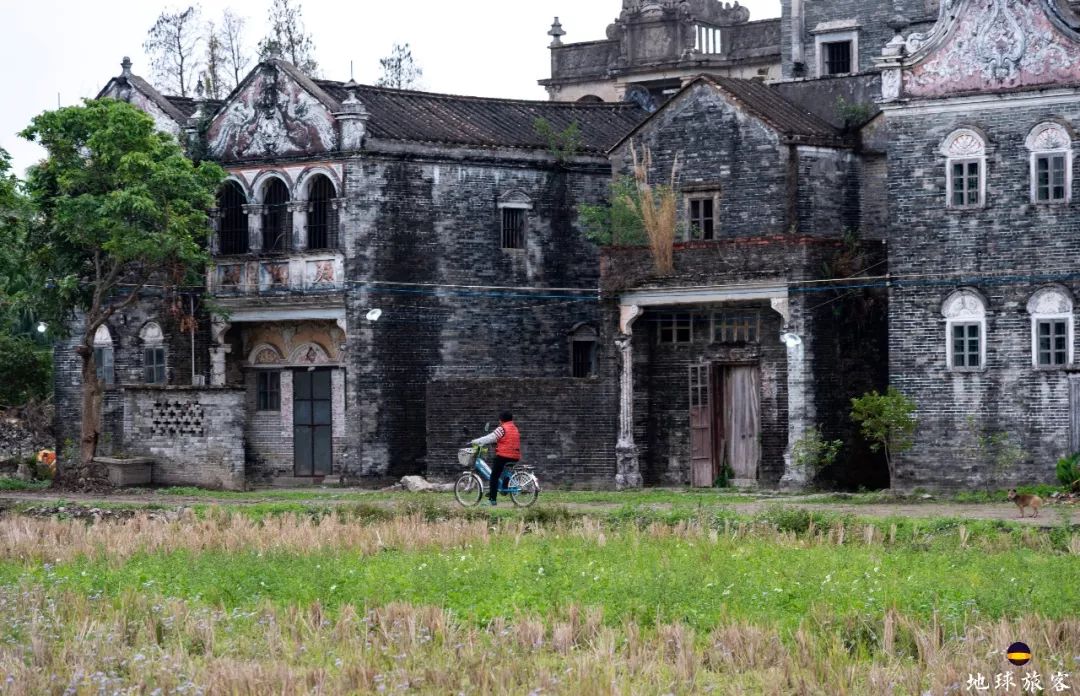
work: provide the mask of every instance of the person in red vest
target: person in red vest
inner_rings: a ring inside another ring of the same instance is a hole
[[[495,456],[492,466],[489,489],[490,505],[497,506],[497,497],[500,481],[507,463],[520,461],[521,455],[521,442],[519,430],[513,421],[513,414],[508,411],[504,411],[499,415],[500,424],[494,431],[480,438],[474,439],[470,444],[479,445],[486,445],[495,444]]]

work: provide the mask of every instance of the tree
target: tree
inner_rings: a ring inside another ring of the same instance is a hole
[[[916,403],[890,385],[884,396],[875,390],[861,397],[852,399],[851,419],[861,426],[862,435],[868,440],[873,452],[883,448],[890,476],[890,483],[896,480],[893,457],[911,448],[914,442],[912,437],[917,424],[915,416]]]
[[[278,56],[283,57],[305,74],[311,77],[316,77],[318,65],[314,57],[314,44],[312,38],[306,33],[302,19],[302,10],[299,3],[292,4],[293,0],[274,0],[269,12],[270,32],[259,44],[260,59]]]
[[[37,116],[20,135],[45,147],[47,158],[29,170],[27,186],[38,216],[30,247],[31,259],[53,279],[39,292],[39,308],[50,320],[76,330],[82,377],[81,437],[77,462],[67,455],[58,477],[69,485],[88,486],[104,480],[104,471],[93,462],[98,441],[101,390],[94,361],[93,341],[96,330],[118,312],[138,301],[150,284],[169,287],[196,282],[207,261],[203,243],[209,229],[207,213],[225,173],[213,163],[192,164],[172,135],[157,131],[151,117],[129,104],[109,99],[87,100],[83,106],[64,108]]]
[[[597,205],[579,204],[578,211],[586,238],[598,246],[644,246],[648,244],[648,238],[638,212],[638,190],[635,180],[631,177],[623,175],[618,177],[611,183],[609,203]]]
[[[225,81],[228,74],[227,65],[227,56],[225,46],[214,23],[206,22],[206,55],[205,70],[202,75],[205,93],[208,98],[216,100],[221,99],[232,90],[227,86]]]
[[[232,12],[230,8],[223,12],[219,39],[224,51],[225,74],[231,73],[231,84],[227,85],[229,93],[236,88],[245,72],[250,60],[243,38],[246,20]]]
[[[376,81],[376,86],[400,89],[414,89],[418,87],[423,74],[422,70],[416,63],[412,55],[409,43],[401,44],[395,43],[390,55],[379,60],[382,72],[381,77]]]
[[[156,85],[164,91],[186,98],[194,87],[200,64],[198,57],[199,44],[202,40],[198,7],[190,6],[183,11],[163,12],[149,31],[144,48],[150,59]]]

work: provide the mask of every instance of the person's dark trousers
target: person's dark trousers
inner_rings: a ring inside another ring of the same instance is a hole
[[[501,478],[502,478],[505,468],[508,463],[512,463],[516,461],[502,456],[496,456],[493,462],[489,490],[489,500],[496,501]]]

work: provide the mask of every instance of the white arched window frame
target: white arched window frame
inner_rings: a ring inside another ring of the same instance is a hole
[[[985,300],[976,291],[964,289],[952,293],[943,304],[942,313],[946,320],[946,348],[947,366],[950,371],[980,371],[986,368],[986,309]]]
[[[140,338],[143,344],[143,353],[144,357],[143,366],[143,381],[148,384],[167,384],[166,358],[163,333],[159,325],[154,322],[149,322],[140,330]]]
[[[1045,369],[1063,368],[1072,365],[1074,357],[1073,343],[1074,339],[1073,303],[1070,294],[1064,288],[1049,287],[1041,289],[1033,294],[1027,305],[1031,320],[1032,363],[1034,367]]]
[[[985,206],[987,170],[986,149],[985,139],[976,131],[967,128],[954,131],[942,142],[941,153],[946,157],[946,182],[947,206],[951,208],[977,208]]]
[[[1026,145],[1030,153],[1030,198],[1033,203],[1047,204],[1052,203],[1068,203],[1071,199],[1072,177],[1072,158],[1071,137],[1065,127],[1057,123],[1050,122],[1040,124],[1033,129],[1026,140]]]
[[[95,331],[94,342],[94,357],[97,379],[107,385],[115,384],[114,354],[113,341],[108,326],[102,325]]]

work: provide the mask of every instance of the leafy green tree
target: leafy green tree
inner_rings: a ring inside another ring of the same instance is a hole
[[[620,176],[611,183],[609,203],[600,205],[580,204],[577,208],[586,238],[599,246],[644,246],[648,244],[648,238],[639,212],[640,204],[640,195],[638,187],[634,179],[628,176]]]
[[[381,75],[375,84],[378,86],[399,89],[415,89],[419,87],[423,72],[414,59],[411,52],[411,48],[408,43],[402,44],[395,43],[390,56],[380,59]]]
[[[872,450],[883,449],[890,476],[890,482],[896,482],[893,456],[911,448],[914,443],[913,436],[917,423],[915,416],[916,403],[891,385],[883,396],[875,390],[861,397],[852,399],[851,419],[860,426],[862,434],[869,442]]]
[[[51,358],[48,352],[26,337],[0,333],[0,407],[22,406],[33,400],[41,401],[48,397],[51,384],[52,369]]]
[[[104,480],[104,470],[92,462],[97,448],[101,393],[93,357],[93,341],[96,330],[113,315],[138,301],[150,284],[170,286],[196,282],[207,261],[204,242],[209,228],[207,212],[225,173],[213,163],[192,164],[172,135],[157,131],[151,117],[131,105],[110,99],[87,100],[83,106],[64,108],[37,116],[20,135],[45,147],[48,156],[29,171],[27,187],[39,217],[29,243],[30,258],[53,279],[39,292],[38,309],[52,321],[76,330],[82,375],[81,435],[77,462],[69,454],[57,476],[69,485],[88,485]]]

